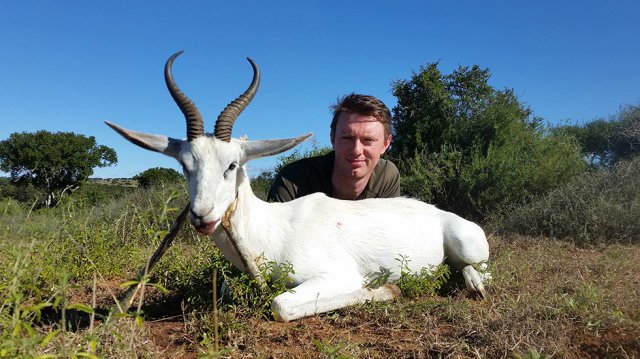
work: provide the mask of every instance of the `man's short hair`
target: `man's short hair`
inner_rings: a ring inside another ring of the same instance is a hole
[[[344,112],[357,114],[365,116],[371,116],[375,118],[384,125],[385,137],[391,136],[391,113],[385,104],[374,96],[351,93],[340,98],[337,101],[331,108],[333,111],[333,118],[330,126],[332,137],[335,132],[339,115]]]

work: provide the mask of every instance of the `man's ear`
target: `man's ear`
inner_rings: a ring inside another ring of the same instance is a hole
[[[108,121],[105,121],[106,124],[129,141],[145,149],[162,153],[169,156],[177,159],[179,153],[184,140],[175,139],[160,135],[150,134],[135,131],[122,128]]]
[[[288,150],[294,147],[310,137],[312,133],[307,134],[299,137],[286,139],[272,140],[244,141],[233,139],[241,146],[242,154],[241,162],[245,163],[253,159],[278,154]]]
[[[388,135],[385,141],[383,150],[381,154],[384,154],[390,145],[392,140],[392,134]]]

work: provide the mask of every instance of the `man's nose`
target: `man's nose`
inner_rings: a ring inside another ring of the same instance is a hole
[[[352,151],[354,155],[358,155],[362,154],[363,150],[363,147],[361,142],[357,139],[353,141],[352,147]]]

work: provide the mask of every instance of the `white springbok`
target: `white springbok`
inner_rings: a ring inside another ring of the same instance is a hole
[[[290,275],[294,287],[293,291],[282,293],[274,299],[271,307],[277,320],[287,321],[371,300],[391,300],[400,294],[396,285],[386,284],[377,288],[368,288],[365,284],[373,274],[384,268],[391,271],[389,284],[400,277],[398,258],[403,256],[409,259],[408,266],[413,273],[441,264],[446,257],[448,263],[461,269],[468,289],[485,296],[483,277],[472,265],[482,265],[488,260],[489,250],[485,234],[479,226],[454,214],[440,210],[431,205],[410,198],[370,199],[358,201],[337,200],[320,193],[310,195],[285,203],[267,203],[255,197],[243,164],[252,159],[277,154],[290,149],[308,138],[310,134],[295,138],[278,140],[246,141],[230,138],[233,123],[257,92],[260,75],[256,64],[249,58],[254,71],[253,81],[247,90],[224,109],[218,118],[213,135],[205,133],[201,114],[190,99],[183,94],[172,79],[171,68],[180,51],[169,58],[165,66],[165,79],[170,93],[184,114],[187,122],[187,139],[183,140],[128,130],[108,122],[109,126],[134,144],[175,158],[183,166],[191,202],[190,221],[200,233],[211,235],[225,257],[241,270],[259,278],[258,260],[292,264],[295,273]]]

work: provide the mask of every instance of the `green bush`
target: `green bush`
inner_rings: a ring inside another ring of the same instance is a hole
[[[38,207],[43,201],[46,196],[46,192],[30,184],[17,184],[13,183],[8,180],[5,180],[0,183],[0,198],[11,198],[16,200],[29,207]]]
[[[254,194],[259,198],[266,201],[268,196],[268,193],[275,178],[275,172],[272,170],[264,170],[259,173],[259,175],[251,179],[251,187]]]
[[[548,236],[563,239],[581,244],[612,243],[640,243],[640,190],[640,155],[631,160],[620,162],[610,171],[589,172],[577,177],[565,185],[537,198],[525,205],[508,207],[503,210],[503,214],[494,220],[503,232],[513,232],[535,236]]]
[[[585,165],[576,149],[574,141],[568,136],[551,135],[547,136],[526,129],[518,123],[514,123],[504,129],[503,138],[492,142],[486,151],[474,145],[468,155],[451,145],[444,145],[439,152],[415,156],[408,160],[400,162],[403,176],[401,182],[403,194],[431,203],[463,215],[478,218],[484,218],[500,207],[515,203],[523,203],[567,181],[584,171]]]
[[[184,180],[183,176],[180,173],[173,169],[156,167],[148,169],[133,177],[133,179],[137,181],[140,187],[147,188],[154,186],[160,186],[158,185],[177,183],[182,183]]]
[[[0,203],[0,214],[5,215],[23,215],[26,211],[25,206],[19,202],[11,198],[6,198],[8,199],[3,199]]]
[[[572,177],[584,171],[585,166],[575,137],[564,133],[552,133],[542,126],[541,119],[534,116],[532,111],[519,101],[512,90],[496,90],[488,84],[490,73],[488,69],[461,67],[449,75],[443,75],[433,63],[412,75],[411,79],[393,82],[393,91],[398,100],[393,119],[394,139],[389,154],[399,167],[402,177],[401,187],[403,194],[423,200],[468,217],[481,219],[495,209],[508,203],[522,203],[567,181]]]

